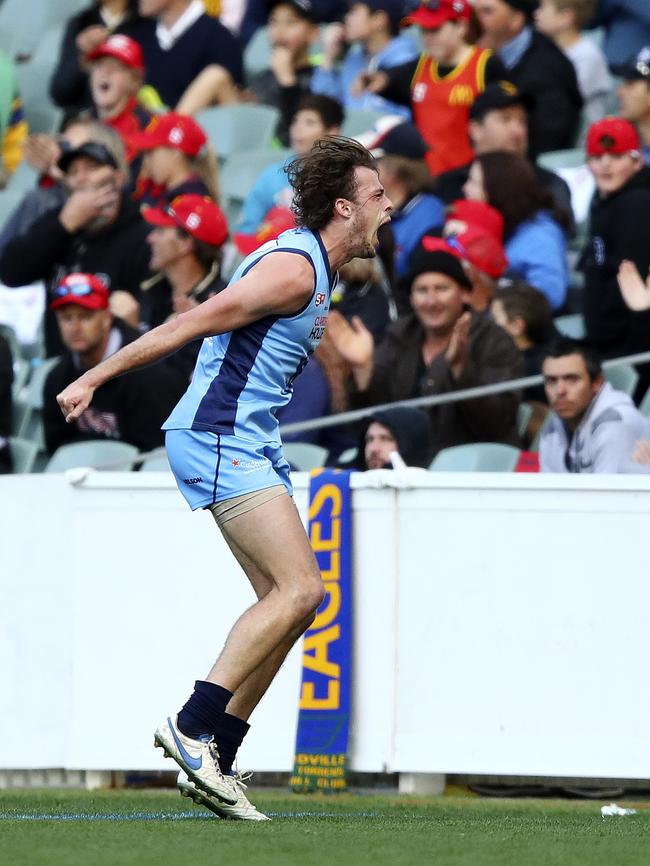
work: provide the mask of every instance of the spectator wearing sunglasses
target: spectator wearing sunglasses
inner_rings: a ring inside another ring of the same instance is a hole
[[[16,287],[44,280],[50,290],[57,285],[62,277],[71,272],[100,273],[111,294],[118,290],[129,293],[139,300],[140,284],[150,276],[148,251],[146,241],[148,230],[136,206],[122,193],[126,177],[123,150],[119,137],[115,136],[115,146],[110,148],[104,144],[88,142],[76,148],[64,151],[58,162],[69,194],[61,207],[47,212],[33,222],[25,232],[12,238],[0,252],[0,280],[9,286]],[[49,356],[59,354],[62,345],[53,317],[46,321],[46,349]]]
[[[51,304],[65,349],[59,363],[52,368],[45,382],[43,396],[43,418],[46,447],[50,456],[62,445],[90,439],[104,439],[125,441],[144,451],[163,445],[163,436],[160,427],[180,396],[186,384],[178,374],[164,361],[110,381],[97,391],[93,405],[71,424],[67,424],[58,407],[56,395],[78,376],[138,337],[139,333],[110,312],[109,305],[109,288],[99,276],[87,273],[72,273],[62,279],[53,289]]]

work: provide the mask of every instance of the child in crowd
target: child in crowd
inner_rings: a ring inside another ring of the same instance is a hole
[[[310,91],[313,69],[310,53],[312,45],[318,37],[318,28],[316,16],[311,0],[269,0],[268,36],[272,47],[269,69],[261,73],[250,82],[250,92],[256,101],[277,107],[281,114],[276,133],[283,146],[289,146],[289,126],[301,97]]]
[[[190,194],[218,198],[218,181],[216,157],[209,144],[205,132],[193,118],[170,112],[154,118],[143,132],[133,138],[134,142],[144,155],[141,177],[136,197],[142,205],[163,207],[178,196]]]
[[[399,33],[403,14],[403,0],[363,0],[363,2],[351,2],[343,23],[338,22],[328,25],[323,37],[323,57],[320,65],[314,72],[311,87],[313,92],[326,94],[341,101],[346,108],[360,109],[398,115],[410,120],[411,113],[408,107],[388,100],[378,94],[365,91],[360,94],[355,91],[354,84],[359,75],[365,72],[390,68],[410,61],[418,57],[419,51],[418,44],[412,35]],[[346,43],[350,46],[340,62],[339,58]]]
[[[535,14],[535,21],[537,29],[552,39],[571,61],[575,67],[579,88],[584,101],[584,114],[589,124],[603,117],[608,111],[612,89],[612,82],[604,54],[593,39],[583,35],[582,31],[593,14],[596,0],[541,0]]]

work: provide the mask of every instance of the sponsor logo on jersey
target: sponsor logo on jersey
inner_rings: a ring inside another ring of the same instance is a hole
[[[325,302],[326,298],[326,294],[324,293],[317,293],[315,297],[315,306],[320,306]]]

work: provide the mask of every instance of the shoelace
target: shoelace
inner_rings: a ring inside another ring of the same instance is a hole
[[[251,779],[253,775],[253,771],[248,771],[240,772],[235,766],[234,772],[234,776],[235,782],[244,790],[248,789],[245,783]]]
[[[218,776],[223,777],[223,774],[220,768],[219,761],[219,755],[218,748],[214,739],[213,739],[208,742],[208,750],[214,764],[214,766]]]

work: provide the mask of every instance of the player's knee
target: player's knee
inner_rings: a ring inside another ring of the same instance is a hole
[[[301,584],[292,592],[291,604],[296,624],[302,623],[304,620],[313,619],[316,611],[322,602],[325,594],[325,592],[322,581],[318,578]]]

